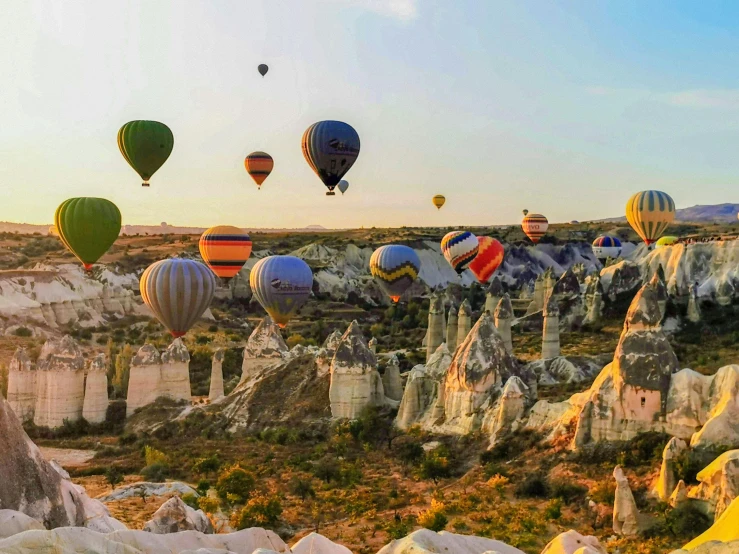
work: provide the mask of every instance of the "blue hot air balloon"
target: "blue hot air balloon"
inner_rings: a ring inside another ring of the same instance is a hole
[[[356,130],[348,124],[338,121],[321,121],[310,126],[305,132],[302,139],[302,148],[305,159],[329,190],[326,195],[335,195],[334,189],[356,161],[360,150],[360,141]]]
[[[620,255],[622,248],[620,240],[615,237],[607,235],[602,235],[597,237],[592,244],[592,248],[595,256],[599,259],[616,258]]]
[[[386,245],[375,250],[370,259],[370,271],[382,289],[394,302],[398,302],[403,293],[409,288],[420,272],[421,263],[417,254],[412,248],[402,245]]]
[[[301,259],[293,256],[277,255],[267,257],[260,260],[255,264],[250,273],[250,286],[254,296],[271,317],[281,328],[285,327],[290,320],[307,300],[311,293],[313,280],[313,275],[309,266]]]

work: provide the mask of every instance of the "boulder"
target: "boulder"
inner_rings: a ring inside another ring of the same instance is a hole
[[[620,466],[616,466],[613,473],[616,483],[615,499],[613,517],[613,529],[615,534],[628,536],[635,535],[640,531],[639,520],[640,515],[635,502],[628,480]]]
[[[546,299],[543,314],[542,353],[541,358],[546,359],[560,356],[559,317],[560,314],[556,297],[551,294]]]
[[[329,375],[330,370],[330,366],[336,351],[336,349],[342,338],[342,333],[336,329],[328,336],[316,355],[316,363],[321,374]]]
[[[456,347],[460,346],[464,341],[468,334],[472,326],[472,309],[469,301],[465,299],[460,306],[458,313],[458,326]]]
[[[0,509],[0,540],[29,530],[44,530],[45,528],[43,524],[21,512],[7,509]]]
[[[98,501],[105,502],[118,501],[128,498],[144,496],[148,497],[155,496],[163,496],[175,493],[179,495],[187,495],[199,496],[196,490],[185,483],[177,481],[169,481],[164,483],[142,482],[138,482],[122,486],[110,492],[97,497]]]
[[[528,388],[518,376],[513,375],[508,379],[494,408],[490,413],[486,415],[486,419],[483,423],[483,429],[488,429],[491,437],[490,444],[495,444],[496,439],[517,430],[523,426],[527,402]]]
[[[569,530],[559,535],[547,544],[541,554],[608,554],[605,548],[602,546],[597,538],[593,536],[585,536],[573,530]]]
[[[450,352],[454,352],[456,350],[458,343],[458,332],[459,328],[458,321],[458,309],[455,303],[451,302],[448,313],[446,333],[446,342]]]
[[[435,554],[439,553],[450,554],[481,554],[493,552],[500,554],[524,554],[521,550],[494,539],[472,536],[461,535],[442,531],[438,533],[427,529],[420,529],[401,539],[393,541],[379,550],[377,554]]]
[[[351,550],[341,545],[335,543],[323,536],[314,532],[306,536],[301,539],[291,547],[292,554],[352,554]]]
[[[671,507],[676,508],[680,505],[684,503],[688,500],[688,493],[687,488],[685,482],[681,479],[676,486],[674,490],[670,496],[668,503]]]
[[[225,396],[224,389],[223,374],[222,367],[225,356],[225,350],[222,348],[218,348],[215,352],[212,359],[211,376],[209,388],[209,393],[208,397],[210,402],[214,402],[217,401]]]
[[[511,326],[514,314],[509,295],[506,293],[499,301],[493,312],[495,325],[503,341],[507,351],[511,354],[513,351],[511,331]]]
[[[211,535],[214,531],[212,523],[202,510],[196,510],[185,504],[177,495],[163,503],[157,511],[153,514],[152,519],[145,523],[143,530],[151,533],[160,534],[176,533],[181,531],[192,530]]]

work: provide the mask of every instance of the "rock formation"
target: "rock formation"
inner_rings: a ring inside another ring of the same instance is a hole
[[[505,293],[500,278],[495,275],[491,281],[486,292],[486,299],[484,309],[486,311],[492,315],[497,307],[500,300]]]
[[[543,315],[544,315],[544,321],[542,339],[542,358],[546,359],[556,357],[560,355],[559,320],[559,311],[556,299],[551,293],[545,303]]]
[[[508,352],[512,354],[513,350],[511,330],[511,326],[513,318],[513,310],[509,295],[505,293],[498,303],[494,310],[494,317],[495,325]]]
[[[377,342],[376,338],[372,337],[368,342],[368,346],[373,353],[374,354],[378,353],[377,352]]]
[[[613,517],[613,529],[616,534],[629,536],[630,535],[636,535],[639,531],[639,514],[628,480],[620,466],[616,466],[614,470],[613,475],[616,481],[616,487]]]
[[[405,387],[396,420],[396,425],[402,429],[407,429],[417,423],[434,425],[439,417],[443,417],[443,384],[452,359],[446,344],[442,343],[432,357],[427,361],[426,365],[419,365],[412,368]]]
[[[208,397],[210,402],[214,402],[225,396],[222,367],[225,355],[225,351],[222,347],[215,351],[212,360],[211,377]]]
[[[585,303],[585,315],[583,323],[591,325],[598,323],[602,319],[603,299],[603,290],[600,275],[596,273],[588,278],[586,282]]]
[[[492,423],[489,425],[491,433],[491,445],[495,443],[496,439],[509,433],[518,430],[523,423],[527,402],[528,388],[519,377],[514,375],[509,378],[504,387],[501,393],[500,398],[492,412]]]
[[[426,360],[428,361],[442,342],[444,342],[444,307],[443,298],[439,295],[435,295],[431,298],[429,310],[429,317],[427,335],[427,349]]]
[[[415,553],[422,554],[430,553],[461,554],[484,554],[488,553],[507,554],[524,554],[522,551],[497,540],[473,536],[460,535],[443,531],[437,533],[428,529],[419,529],[401,539],[395,540],[379,550],[377,554],[411,554]]]
[[[688,448],[686,442],[673,436],[663,450],[661,469],[657,480],[653,488],[653,495],[663,502],[667,502],[675,489],[677,480],[675,476],[674,461],[678,456]]]
[[[452,354],[457,346],[458,341],[457,338],[459,326],[458,325],[458,309],[454,303],[452,302],[449,309],[447,321],[446,336],[446,342],[449,349]]]
[[[267,316],[259,323],[250,336],[244,350],[241,383],[257,374],[264,368],[282,360],[289,351],[276,324]]]
[[[697,294],[692,294],[692,292],[689,296],[687,311],[687,319],[692,322],[696,323],[700,321],[702,317],[701,311]]]
[[[472,309],[468,300],[465,299],[461,305],[458,312],[458,326],[456,347],[460,346],[466,338],[472,326]]]
[[[739,551],[739,525],[736,524],[739,519],[739,500],[735,499],[730,505],[708,530],[684,546],[685,551],[691,551],[692,554],[731,554]]]
[[[382,376],[382,380],[385,397],[398,402],[402,399],[403,393],[403,388],[401,376],[400,377],[399,361],[396,355],[393,355],[388,362],[388,363]]]
[[[28,421],[33,420],[36,400],[36,384],[37,374],[35,370],[35,364],[32,362],[24,348],[19,347],[11,360],[9,367],[7,393],[7,400],[9,405],[21,421]]]
[[[291,547],[292,554],[353,554],[349,549],[341,545],[334,543],[325,537],[317,533],[313,532],[301,539]]]
[[[606,550],[594,536],[584,536],[574,530],[570,530],[559,535],[547,544],[541,554],[608,554]]]
[[[678,482],[675,488],[669,498],[668,502],[671,507],[676,508],[688,500],[688,494],[687,487],[684,481],[681,478]]]
[[[381,378],[377,370],[377,361],[373,353],[369,350],[358,323],[353,321],[343,336],[336,350],[331,366],[331,380],[329,393],[332,417],[337,418],[357,418],[365,407],[372,406],[381,406],[384,402],[384,392]]]
[[[155,534],[163,534],[176,533],[182,531],[197,531],[206,534],[214,534],[213,526],[210,520],[202,510],[195,510],[184,503],[179,497],[175,496],[166,501],[153,515],[151,520],[145,523],[143,530]]]
[[[152,403],[159,397],[163,397],[180,401],[191,401],[191,394],[189,372],[189,354],[183,342],[178,337],[170,345],[161,355],[154,346],[149,344],[142,346],[132,360],[131,364],[127,397],[127,417],[139,408]]]
[[[57,340],[50,340],[45,343],[37,362],[37,374],[36,403],[34,411],[34,422],[36,426],[54,428],[62,426],[65,420],[72,422],[81,419],[83,407],[85,390],[85,362],[78,344],[69,335]]]
[[[0,509],[0,540],[28,530],[45,530],[45,528],[41,523],[21,512],[5,509]]]
[[[339,330],[335,330],[328,336],[316,355],[316,363],[320,374],[327,375],[330,371],[330,366],[338,345],[341,340],[342,334]]]
[[[731,450],[720,455],[710,464],[697,474],[698,485],[688,492],[688,497],[695,500],[701,501],[703,510],[710,517],[718,519],[739,494],[739,450]]]
[[[105,421],[109,401],[108,396],[108,391],[107,368],[106,358],[104,354],[98,354],[90,362],[85,379],[85,389],[83,402],[82,417],[90,423],[101,423]]]
[[[665,316],[668,297],[667,290],[664,283],[659,276],[659,272],[655,272],[648,284],[654,291],[657,302],[660,312],[660,323]]]

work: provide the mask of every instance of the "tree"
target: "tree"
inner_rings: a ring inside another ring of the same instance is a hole
[[[277,496],[267,496],[263,494],[259,494],[250,498],[242,510],[233,514],[232,524],[239,530],[254,527],[268,528],[273,527],[279,520],[282,510],[281,502]]]
[[[113,382],[114,387],[117,397],[122,398],[127,395],[131,361],[133,357],[133,349],[127,342],[116,356],[115,361],[115,376]]]
[[[117,347],[115,343],[110,336],[108,337],[105,351],[107,367],[106,369],[107,377],[109,383],[113,383],[115,376],[115,364],[118,351]]]
[[[253,474],[246,471],[236,464],[222,472],[217,481],[215,488],[221,500],[237,504],[245,503],[251,496],[255,490],[256,480]]]
[[[111,466],[106,469],[105,478],[107,482],[111,487],[111,489],[114,489],[116,485],[120,484],[123,480],[124,477],[122,473],[116,466]]]
[[[290,493],[301,498],[301,500],[305,500],[308,496],[315,498],[316,493],[310,481],[306,479],[302,479],[298,477],[293,477],[289,484],[289,489]]]

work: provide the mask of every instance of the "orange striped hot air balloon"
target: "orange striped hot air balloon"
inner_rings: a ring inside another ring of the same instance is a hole
[[[530,214],[525,216],[522,222],[522,227],[524,232],[533,243],[536,244],[546,232],[548,228],[548,221],[546,217],[540,214]]]
[[[273,158],[267,153],[259,151],[256,151],[246,156],[244,163],[246,170],[260,188],[265,179],[269,176],[274,166]]]
[[[490,237],[483,236],[478,238],[479,245],[478,254],[469,265],[469,269],[473,272],[481,284],[487,283],[490,278],[501,264],[504,257],[504,246],[497,240]]]
[[[237,227],[224,225],[211,227],[202,234],[199,243],[199,248],[202,258],[216,276],[226,279],[231,279],[240,271],[250,256],[252,249],[252,242],[248,234]]]

